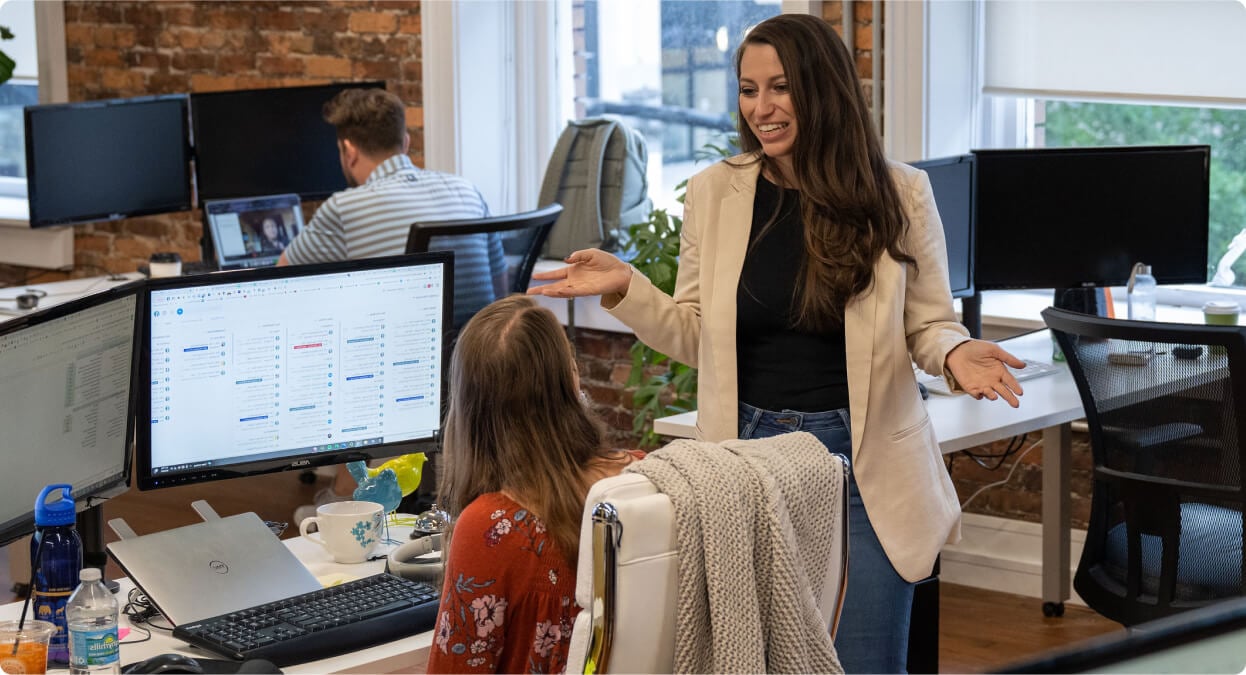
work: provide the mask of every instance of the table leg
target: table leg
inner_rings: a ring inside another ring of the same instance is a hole
[[[1071,496],[1070,491],[1071,461],[1071,425],[1067,423],[1043,429],[1042,543],[1042,589],[1043,613],[1047,616],[1063,616],[1064,602],[1070,597],[1070,528]]]

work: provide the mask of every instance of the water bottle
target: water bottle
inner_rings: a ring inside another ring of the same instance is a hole
[[[105,673],[118,674],[120,670],[118,631],[119,605],[117,601],[102,583],[100,569],[88,567],[81,570],[80,577],[81,583],[70,598],[66,611],[70,652],[70,674],[75,675]]]
[[[1128,303],[1128,316],[1129,320],[1150,321],[1155,321],[1157,284],[1151,273],[1151,266],[1138,262],[1133,268],[1127,289]]]
[[[32,603],[36,618],[53,624],[56,629],[49,644],[48,663],[63,665],[69,662],[65,609],[70,596],[78,582],[83,559],[81,539],[74,527],[76,512],[70,484],[56,484],[45,487],[37,498],[35,506],[36,531],[31,541],[31,555],[33,576]],[[59,496],[48,502],[49,494],[59,490]]]

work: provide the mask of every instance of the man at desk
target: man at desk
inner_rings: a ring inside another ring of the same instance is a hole
[[[477,187],[463,177],[417,168],[407,155],[409,144],[404,107],[399,97],[380,88],[349,89],[342,91],[324,106],[324,119],[335,127],[341,164],[348,188],[329,197],[317,210],[310,222],[290,243],[279,258],[278,265],[320,263],[404,253],[410,228],[413,223],[488,217],[489,210]],[[430,249],[454,251],[454,328],[463,325],[475,310],[506,294],[506,267],[499,235],[479,235],[433,239]],[[349,498],[356,485],[350,475],[340,466],[333,487],[317,494],[316,505]],[[418,500],[429,501],[424,487]],[[311,512],[296,512],[296,517],[315,514]]]
[[[488,217],[490,211],[478,189],[463,177],[417,168],[407,155],[409,144],[404,107],[398,96],[378,88],[352,89],[342,91],[324,106],[324,119],[335,127],[341,164],[348,188],[329,197],[317,210],[310,222],[290,243],[279,259],[278,265],[315,263],[403,254],[412,223]],[[479,308],[505,294],[505,263],[500,239],[495,235],[473,235],[432,242],[432,250],[452,250],[455,255],[455,308]],[[455,310],[454,325],[461,326],[471,316]]]

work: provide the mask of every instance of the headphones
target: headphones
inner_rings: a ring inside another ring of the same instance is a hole
[[[9,298],[0,298],[2,300],[15,302],[18,309],[27,310],[37,308],[40,299],[49,295],[46,291],[39,289],[27,288],[24,292],[15,297]]]
[[[443,571],[441,557],[422,557],[434,552],[440,552],[442,547],[442,535],[438,533],[417,538],[400,546],[389,554],[386,563],[386,572],[408,579],[429,583],[435,586],[439,585]]]

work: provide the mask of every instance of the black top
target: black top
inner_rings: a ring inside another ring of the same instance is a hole
[[[798,190],[783,189],[782,211],[776,223],[759,239],[760,234],[779,201],[780,188],[763,177],[758,178],[748,250],[741,273],[737,294],[737,364],[740,400],[756,407],[774,411],[787,409],[805,412],[820,412],[849,407],[846,367],[845,340],[842,322],[828,332],[812,333],[794,327],[796,286],[806,255],[800,211],[800,195]]]

